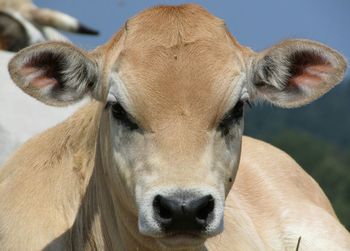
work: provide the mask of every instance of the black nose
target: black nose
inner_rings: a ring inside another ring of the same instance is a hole
[[[156,220],[160,223],[162,228],[166,231],[171,232],[196,232],[204,230],[213,218],[214,203],[214,199],[211,195],[207,195],[203,197],[193,196],[188,195],[184,196],[178,195],[169,197],[165,197],[158,195],[154,198],[153,204],[155,215]]]

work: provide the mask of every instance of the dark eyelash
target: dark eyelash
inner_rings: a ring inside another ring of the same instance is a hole
[[[116,102],[111,104],[111,110],[113,118],[119,121],[120,123],[131,131],[139,129],[139,127],[132,117],[128,114],[126,110],[122,107],[120,103]]]
[[[248,100],[247,99],[244,103],[248,105],[251,110],[253,108],[253,104]]]
[[[244,104],[246,103],[250,106],[251,106],[249,102],[241,101],[241,100],[236,103],[236,105],[228,112],[227,112],[223,119],[221,121],[218,127],[219,130],[222,131],[223,135],[229,134],[228,133],[231,126],[237,123],[242,119],[244,111]]]

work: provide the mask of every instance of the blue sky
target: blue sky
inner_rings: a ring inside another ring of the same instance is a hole
[[[230,30],[240,43],[258,51],[268,47],[283,39],[290,38],[305,38],[320,41],[336,49],[344,54],[349,61],[350,57],[350,0],[344,0],[230,0],[219,0],[215,1],[203,0],[195,0],[190,2],[200,4],[207,8],[210,12],[225,20]],[[98,37],[92,37],[73,35],[69,35],[70,39],[83,48],[92,49],[101,44],[105,43],[123,24],[128,18],[145,8],[160,4],[181,4],[189,1],[183,1],[125,0],[50,0],[33,0],[38,6],[58,9],[79,18],[84,23],[98,29],[102,34]]]

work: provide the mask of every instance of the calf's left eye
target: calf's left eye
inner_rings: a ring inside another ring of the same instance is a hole
[[[230,127],[237,123],[242,119],[244,110],[244,101],[239,100],[236,104],[229,112],[227,112],[223,119],[221,121],[218,127],[218,128],[223,134],[224,135],[228,134]]]

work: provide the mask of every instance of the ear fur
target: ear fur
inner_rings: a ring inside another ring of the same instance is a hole
[[[258,54],[253,60],[251,77],[252,87],[257,98],[268,101],[278,106],[289,108],[294,107],[298,107],[307,104],[320,97],[341,81],[345,73],[346,67],[346,62],[342,55],[336,51],[320,43],[307,40],[286,40]]]
[[[93,96],[98,92],[99,68],[97,62],[87,53],[71,44],[62,42],[50,42],[29,47],[19,52],[9,63],[9,72],[14,82],[25,92],[37,99],[49,105],[58,106],[64,106],[78,101],[89,93]]]

